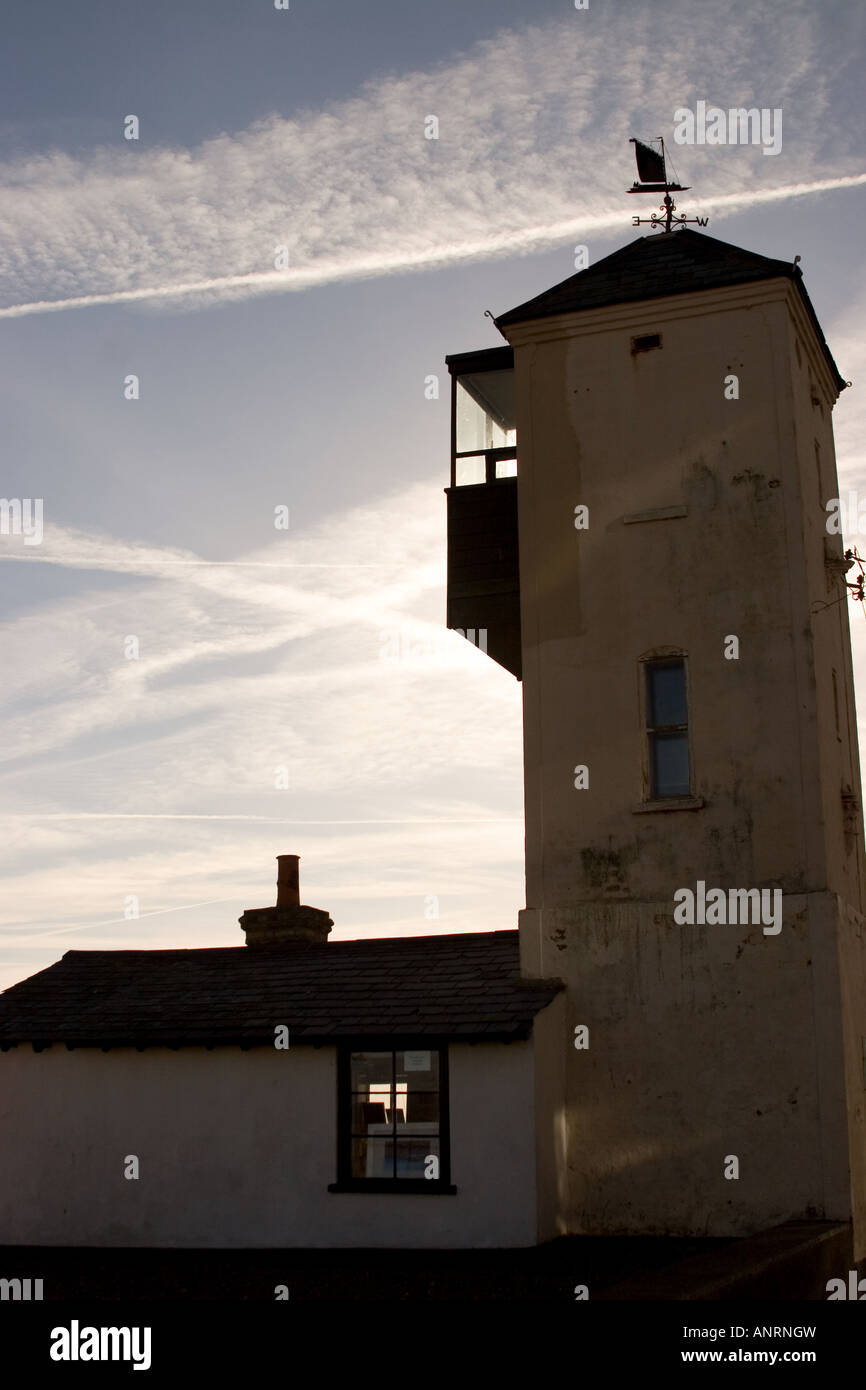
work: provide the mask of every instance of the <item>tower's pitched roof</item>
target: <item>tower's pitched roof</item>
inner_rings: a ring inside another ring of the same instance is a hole
[[[562,314],[782,277],[794,281],[812,322],[838,390],[845,385],[830,352],[797,265],[751,252],[685,227],[677,232],[642,236],[608,256],[495,319],[500,330],[516,324]]]

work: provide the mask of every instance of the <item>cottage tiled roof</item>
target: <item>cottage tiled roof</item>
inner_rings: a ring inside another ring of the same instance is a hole
[[[523,981],[519,975],[518,932],[514,931],[358,940],[315,945],[159,950],[69,951],[57,963],[0,994],[0,1049],[22,1043],[109,1046],[273,1045],[276,1025],[288,1026],[291,1045],[321,1043],[347,1037],[384,1038],[395,1036],[504,1040],[528,1037],[534,1016],[563,988],[559,981]]]
[[[782,277],[791,279],[797,286],[839,391],[845,385],[824,338],[818,319],[804,286],[800,266],[754,253],[685,227],[673,233],[655,233],[637,239],[530,300],[495,318],[499,328],[561,314]]]

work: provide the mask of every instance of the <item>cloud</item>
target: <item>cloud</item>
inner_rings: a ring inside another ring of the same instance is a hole
[[[401,251],[326,263],[310,269],[281,272],[253,272],[192,282],[168,283],[131,290],[119,290],[50,301],[42,300],[0,308],[0,318],[14,318],[102,305],[157,302],[164,307],[171,300],[187,301],[201,296],[229,298],[298,291],[335,282],[365,278],[541,250],[578,235],[613,230],[623,225],[621,209],[601,214],[576,216],[561,223],[527,227],[512,233],[492,233],[474,241],[454,243],[410,254]],[[866,173],[742,192],[696,201],[696,210],[717,216],[730,215],[752,207],[866,185]]]
[[[302,853],[310,899],[331,909],[341,935],[515,926],[522,875],[521,718],[519,685],[462,638],[444,629],[444,566],[427,558],[442,551],[441,517],[428,503],[438,478],[328,518],[321,526],[290,534],[292,564],[283,563],[285,537],[233,564],[208,564],[190,553],[54,527],[47,528],[37,563],[141,578],[117,591],[77,591],[3,626],[5,680],[0,780],[10,811],[1,817],[4,884],[0,936],[10,980],[38,962],[38,951],[80,946],[237,944],[237,918],[245,906],[265,905],[273,896],[273,855],[283,849]],[[140,899],[141,917],[125,921],[123,904],[130,893]],[[424,918],[427,895],[441,896],[442,918]],[[139,637],[140,659],[124,659],[124,637]],[[286,767],[289,787],[277,789],[275,772]],[[480,891],[489,917],[477,920]]]
[[[445,65],[370,82],[352,99],[288,117],[277,114],[239,133],[219,135],[195,149],[148,149],[146,116],[140,144],[122,140],[80,159],[57,151],[5,165],[0,252],[0,317],[101,304],[146,302],[186,307],[543,248],[573,237],[623,227],[630,213],[623,189],[631,164],[626,141],[636,131],[671,131],[674,109],[699,97],[724,105],[755,104],[785,109],[785,145],[778,159],[761,159],[760,149],[675,149],[677,160],[688,167],[693,209],[721,216],[759,203],[854,186],[865,180],[852,125],[846,146],[845,122],[835,121],[832,155],[817,117],[828,108],[827,73],[843,70],[846,54],[811,6],[772,3],[728,28],[712,8],[698,21],[692,5],[680,0],[646,23],[634,6],[501,33]],[[439,139],[426,140],[423,127],[428,114],[439,119]],[[288,247],[289,269],[274,271],[275,249]],[[713,53],[711,89],[697,79]],[[612,99],[610,73],[616,67],[616,102]]]

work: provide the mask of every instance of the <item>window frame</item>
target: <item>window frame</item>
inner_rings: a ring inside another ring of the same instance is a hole
[[[458,384],[465,375],[481,375],[486,372],[514,371],[513,350],[496,348],[483,351],[477,354],[462,354],[459,358],[447,359],[451,376],[451,487],[478,487],[514,483],[519,471],[517,444],[488,449],[457,450],[457,396]],[[485,462],[485,475],[483,483],[457,484],[457,461],[469,458],[483,458]],[[517,471],[511,476],[496,478],[496,466],[499,461],[515,461]]]
[[[449,1061],[447,1040],[430,1037],[401,1036],[384,1038],[355,1038],[337,1043],[336,1101],[337,1107],[337,1181],[328,1185],[328,1192],[377,1193],[394,1193],[406,1195],[453,1195],[458,1191],[451,1181]],[[358,1051],[395,1053],[410,1050],[437,1052],[439,1069],[439,1175],[438,1179],[412,1178],[356,1178],[351,1175],[352,1108],[351,1073],[351,1054]]]
[[[642,752],[641,783],[641,805],[674,808],[685,803],[693,804],[695,800],[695,773],[693,753],[691,688],[688,655],[684,650],[675,648],[658,648],[641,656],[638,661]],[[650,668],[682,664],[685,684],[686,724],[654,726],[650,722]],[[659,733],[684,732],[686,736],[689,782],[687,791],[667,795],[658,793],[653,784],[653,736]]]

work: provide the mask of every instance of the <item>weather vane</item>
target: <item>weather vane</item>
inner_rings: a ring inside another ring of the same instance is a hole
[[[664,193],[663,203],[659,206],[664,216],[653,213],[647,220],[634,215],[631,222],[635,227],[646,222],[655,229],[670,232],[673,225],[680,226],[690,223],[706,226],[709,219],[705,217],[690,218],[683,215],[675,215],[676,205],[670,195],[673,191],[687,191],[688,187],[668,180],[663,138],[659,137],[657,142],[661,147],[661,154],[646,143],[633,138],[629,141],[635,145],[638,179],[627,192],[632,193]]]

